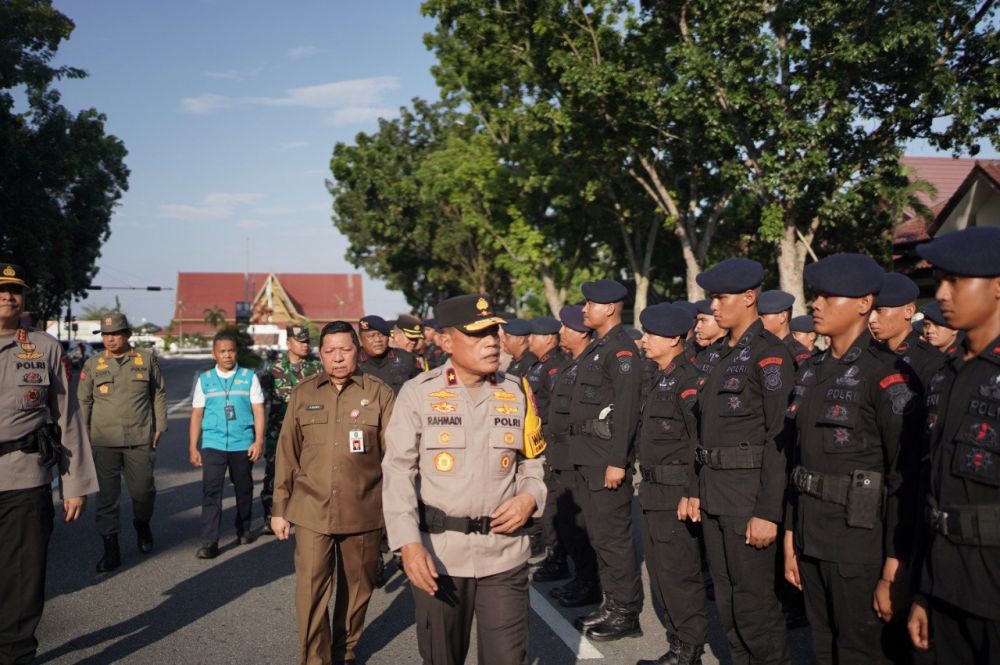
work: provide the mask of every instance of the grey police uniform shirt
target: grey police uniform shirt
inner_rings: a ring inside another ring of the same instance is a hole
[[[97,481],[89,439],[84,429],[76,398],[69,392],[69,383],[61,346],[56,339],[45,332],[25,331],[25,339],[21,342],[16,335],[0,337],[0,442],[5,443],[20,439],[49,422],[57,423],[61,429],[65,454],[60,466],[60,480],[64,499],[80,497],[97,491]],[[0,456],[0,491],[26,489],[50,484],[53,471],[38,464],[38,454],[16,451]]]

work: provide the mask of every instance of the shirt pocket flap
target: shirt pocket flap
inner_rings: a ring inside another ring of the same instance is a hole
[[[305,412],[297,415],[297,421],[300,426],[305,426],[321,424],[328,424],[328,414],[325,412],[310,412]]]
[[[522,434],[514,429],[506,428],[498,428],[496,427],[491,430],[490,443],[491,447],[496,448],[521,449],[523,448]]]
[[[131,372],[130,376],[132,381],[149,382],[149,372],[144,369],[136,369]]]
[[[104,372],[102,373],[96,373],[94,376],[94,384],[98,386],[108,384],[114,383],[114,376],[109,372]]]
[[[460,448],[464,449],[466,445],[465,432],[464,428],[452,428],[439,427],[425,429],[421,437],[424,447],[428,449]]]
[[[34,369],[23,371],[18,378],[18,385],[26,387],[36,386],[41,387],[45,387],[50,385],[50,379],[48,369]]]

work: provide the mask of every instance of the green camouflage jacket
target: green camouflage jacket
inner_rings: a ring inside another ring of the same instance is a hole
[[[259,377],[265,394],[265,402],[268,408],[268,416],[265,434],[265,444],[268,451],[275,450],[291,393],[295,385],[305,378],[322,371],[322,365],[317,359],[309,358],[297,364],[292,364],[286,357],[270,367],[268,371]]]

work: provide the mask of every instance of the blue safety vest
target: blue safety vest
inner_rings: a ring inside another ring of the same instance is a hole
[[[201,374],[199,381],[205,397],[205,409],[202,424],[202,447],[228,451],[244,451],[249,449],[254,440],[254,419],[250,398],[252,384],[254,376],[252,370],[236,366],[234,374],[227,379],[220,378],[215,367]],[[227,405],[232,407],[234,419],[227,418]]]

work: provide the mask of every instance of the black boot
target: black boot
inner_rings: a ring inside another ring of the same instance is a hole
[[[552,582],[570,578],[570,570],[565,556],[560,554],[554,550],[550,549],[546,558],[539,563],[532,571],[532,581],[541,583]]]
[[[603,600],[600,585],[595,582],[585,582],[571,590],[567,590],[565,594],[560,597],[558,602],[561,606],[569,608],[578,607],[599,603]]]
[[[584,632],[585,636],[595,641],[612,641],[628,637],[639,637],[643,634],[640,626],[638,609],[632,605],[620,603],[609,598],[606,603],[607,615],[603,621],[592,625]]]
[[[703,645],[697,645],[689,644],[679,640],[675,637],[668,637],[670,647],[668,651],[656,660],[641,660],[637,661],[636,665],[702,665],[701,657],[703,649]]]
[[[271,518],[270,514],[265,514],[263,527],[261,531],[261,535],[274,535],[270,522]]]
[[[139,550],[144,553],[151,553],[154,543],[153,536],[149,525],[149,521],[134,520],[133,524],[137,534],[137,541]]]
[[[532,534],[529,536],[530,552],[530,557],[535,557],[545,552],[545,547],[541,534]]]
[[[104,547],[104,552],[102,557],[96,566],[96,572],[101,573],[109,572],[115,569],[121,565],[121,561],[119,543],[117,533],[112,535],[102,536]]]
[[[374,587],[377,589],[382,588],[386,583],[387,579],[385,571],[385,563],[381,551],[378,555],[376,562],[376,567],[374,583]]]
[[[566,584],[554,587],[548,591],[548,595],[552,598],[558,600],[565,596],[566,594],[575,592],[577,588],[581,586],[584,582],[578,578],[575,578]]]
[[[608,600],[605,596],[604,602],[594,611],[586,615],[579,616],[574,620],[573,625],[583,633],[590,627],[598,624],[604,621],[609,616]],[[559,603],[562,604],[562,599]]]

